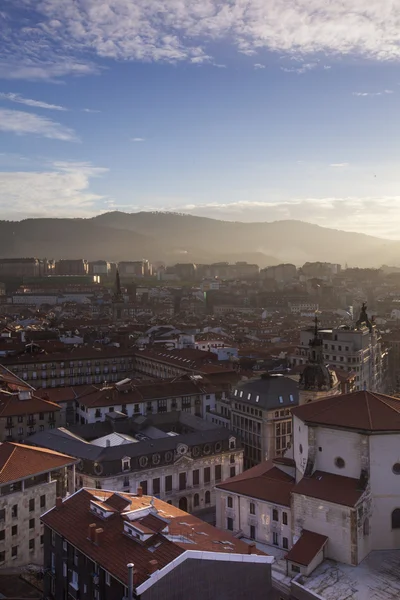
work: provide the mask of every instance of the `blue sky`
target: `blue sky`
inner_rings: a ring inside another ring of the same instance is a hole
[[[92,216],[108,210],[173,210],[224,219],[268,221],[291,218],[393,238],[400,238],[400,3],[384,0],[345,0],[328,3],[324,0],[201,0],[2,0],[0,18],[2,37],[0,44],[0,218],[17,219],[40,216]]]

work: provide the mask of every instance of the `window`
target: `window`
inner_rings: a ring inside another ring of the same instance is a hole
[[[32,512],[35,510],[35,499],[33,498],[29,500],[29,511]]]
[[[296,565],[292,564],[291,568],[292,572],[300,573],[300,567]]]
[[[18,546],[13,546],[11,550],[11,557],[14,558],[12,559],[17,558],[18,554]]]
[[[233,467],[230,467],[230,477],[234,477],[236,474],[236,470],[235,466],[231,466]]]
[[[23,423],[23,416],[19,415],[17,421],[18,419],[18,423]]]
[[[165,477],[165,491],[167,492],[171,492],[172,490],[172,475],[169,475]]]
[[[39,413],[39,420],[44,420],[44,413]]]
[[[227,507],[229,508],[233,508],[233,498],[230,496],[228,496],[227,499]]]
[[[33,518],[34,519],[30,519],[29,522],[29,529],[34,529],[35,527],[35,519]]]
[[[153,481],[153,495],[159,495],[160,493],[160,478],[154,478]]]
[[[205,504],[210,504],[211,502],[211,495],[210,491],[206,491],[205,496]]]
[[[98,489],[102,489],[101,481],[100,480],[96,480],[95,483],[95,488]]]
[[[283,525],[287,525],[288,523],[288,519],[287,512],[283,512],[282,515],[282,521]]]
[[[43,546],[44,544],[44,535],[43,533],[40,537],[40,545]]]
[[[341,469],[345,467],[345,463],[344,459],[340,457],[336,457],[334,462],[336,467]]]
[[[282,404],[283,402],[283,396],[279,396],[279,403]]]
[[[29,549],[30,551],[34,551],[35,547],[35,539],[33,538],[29,540]]]
[[[395,463],[392,468],[393,473],[397,475],[400,475],[400,463]]]
[[[282,541],[282,545],[284,549],[288,549],[288,538],[284,537],[283,537]]]
[[[16,525],[12,526],[11,533],[13,537],[17,535],[18,533],[18,527],[19,526]]]
[[[392,529],[400,529],[400,508],[395,508],[397,509],[393,510],[391,517]]]
[[[215,468],[215,481],[217,482],[221,481],[222,475],[222,470],[221,465],[216,465]]]
[[[163,412],[167,412],[167,401],[166,399],[162,399],[157,401],[157,408],[158,412],[162,413]]]
[[[13,505],[11,510],[11,514],[12,518],[17,518],[18,516],[18,505]]]
[[[256,536],[256,529],[254,525],[250,525],[250,539],[254,540]]]
[[[230,517],[228,517],[227,520],[227,528],[229,531],[233,531],[233,519]]]
[[[230,463],[233,464],[235,463],[235,456],[236,455],[232,454],[230,456]]]
[[[1,551],[0,554],[0,564],[4,563],[5,561],[5,551]]]
[[[130,469],[130,461],[128,460],[123,460],[122,467],[123,467],[123,471],[126,471]]]
[[[211,472],[210,467],[205,467],[204,470],[204,483],[210,483],[211,476]]]
[[[179,490],[185,490],[186,488],[187,483],[186,476],[186,472],[183,472],[179,473]]]
[[[4,529],[0,531],[0,541],[4,540],[5,538],[5,529]]]
[[[129,476],[125,476],[123,482],[123,487],[125,488],[130,486],[130,483]]]
[[[199,479],[200,473],[199,469],[197,469],[193,471],[193,485],[199,485]]]
[[[277,546],[279,545],[278,538],[278,534],[277,532],[273,532],[273,544]]]
[[[194,496],[194,507],[198,507],[199,505],[199,494],[196,493]]]
[[[144,495],[148,495],[148,489],[147,480],[140,482],[140,486],[142,489],[143,496]]]
[[[274,521],[278,522],[279,520],[279,516],[278,511],[277,509],[273,509],[272,513],[272,517],[273,521]]]
[[[106,585],[110,586],[111,580],[110,573],[106,572],[105,573],[105,581]]]
[[[5,509],[1,509],[0,512],[0,521],[4,521],[5,519]]]

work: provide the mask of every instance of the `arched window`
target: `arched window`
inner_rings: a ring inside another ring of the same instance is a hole
[[[194,496],[194,500],[193,501],[194,507],[198,507],[199,505],[199,494],[196,493]]]
[[[400,508],[397,508],[393,510],[391,517],[392,525],[392,529],[400,529]]]
[[[233,498],[229,496],[228,495],[227,502],[227,507],[229,508],[233,508]]]
[[[205,496],[205,504],[210,504],[211,502],[211,496],[210,491],[206,491]]]

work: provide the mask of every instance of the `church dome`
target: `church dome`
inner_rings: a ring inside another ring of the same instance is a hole
[[[305,367],[300,378],[299,385],[299,390],[318,391],[329,391],[337,386],[338,380],[335,372],[329,369],[328,366],[322,363],[315,363],[309,362]]]

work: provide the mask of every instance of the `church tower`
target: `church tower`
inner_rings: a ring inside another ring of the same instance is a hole
[[[340,386],[336,373],[325,364],[323,352],[323,340],[318,334],[318,318],[316,314],[314,324],[314,335],[309,345],[308,360],[301,375],[299,383],[299,404],[303,404],[316,401],[323,398],[341,393]]]
[[[124,308],[125,303],[123,295],[121,290],[120,277],[118,267],[116,273],[115,288],[112,301],[113,319],[114,321],[118,321],[122,319],[125,313]]]

